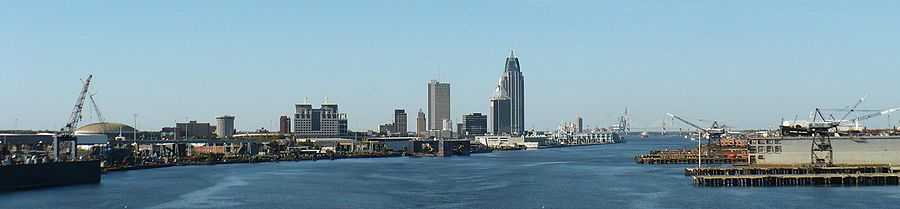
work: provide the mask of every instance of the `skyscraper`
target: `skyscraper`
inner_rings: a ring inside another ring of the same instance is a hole
[[[577,116],[576,121],[576,132],[579,133],[583,132],[583,118],[579,116]]]
[[[494,96],[492,96],[490,100],[491,104],[491,115],[490,115],[492,131],[494,135],[503,135],[512,133],[511,128],[511,104],[510,99],[507,95],[502,83],[498,83]]]
[[[394,126],[392,131],[396,134],[397,134],[401,136],[405,136],[406,135],[408,130],[407,125],[407,114],[404,109],[395,109],[394,112],[394,121],[393,126]]]
[[[445,129],[443,122],[446,120],[450,120],[451,111],[450,106],[450,83],[442,83],[436,80],[431,80],[428,84],[428,130],[441,130]],[[447,127],[448,129],[452,129],[452,127]]]
[[[524,78],[520,69],[519,59],[511,49],[509,57],[506,58],[505,68],[500,80],[500,84],[506,92],[510,101],[511,131],[517,134],[523,134],[525,130],[524,109]]]
[[[416,120],[417,124],[416,135],[422,137],[420,136],[424,136],[427,132],[427,127],[426,116],[424,112],[423,113],[421,109],[419,109]]]

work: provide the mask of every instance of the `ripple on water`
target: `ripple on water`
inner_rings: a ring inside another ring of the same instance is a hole
[[[150,208],[166,209],[167,208],[219,208],[234,207],[241,204],[231,196],[221,194],[221,192],[233,187],[245,186],[249,184],[241,178],[234,176],[228,176],[218,183],[208,187],[182,195],[178,199],[155,206]]]

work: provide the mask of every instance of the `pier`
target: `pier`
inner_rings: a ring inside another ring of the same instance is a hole
[[[795,175],[791,174],[781,175],[744,175],[730,176],[726,175],[722,176],[693,176],[693,183],[698,186],[713,187],[757,187],[780,186],[864,186],[887,185],[900,185],[900,174],[894,173],[864,173],[860,174],[809,174]]]
[[[857,186],[880,185],[900,185],[900,168],[884,166],[849,166],[845,167],[752,167],[730,168],[691,168],[685,169],[685,176],[691,176],[694,185],[710,187],[756,187],[779,186]]]

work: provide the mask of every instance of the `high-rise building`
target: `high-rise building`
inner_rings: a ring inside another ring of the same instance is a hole
[[[392,131],[396,134],[401,135],[399,136],[404,136],[406,135],[408,131],[407,122],[407,114],[404,109],[395,109],[394,112],[394,122],[393,124],[394,126]]]
[[[469,136],[482,136],[486,134],[488,126],[487,123],[487,115],[477,112],[474,113],[463,115],[463,126],[461,131],[462,135]]]
[[[506,58],[505,68],[500,80],[500,84],[506,92],[510,100],[511,122],[511,130],[516,134],[523,134],[525,130],[524,109],[524,78],[520,69],[519,59],[511,49],[509,57]]]
[[[577,116],[576,121],[576,128],[577,126],[576,132],[578,133],[582,133],[583,131],[583,118],[579,116]]]
[[[427,127],[426,116],[424,112],[420,109],[419,110],[417,114],[417,121],[416,119],[417,124],[416,135],[422,137],[420,136],[425,136],[427,133]]]
[[[233,116],[226,115],[224,116],[216,117],[217,123],[216,130],[215,132],[218,138],[225,139],[231,138],[234,134],[234,121],[235,117]]]
[[[431,80],[428,84],[428,126],[429,130],[437,130],[452,129],[452,127],[444,127],[443,121],[450,119],[451,112],[450,105],[450,83],[442,83],[436,80]]]
[[[279,133],[286,134],[290,133],[291,128],[290,126],[291,124],[290,117],[286,116],[281,116],[279,119]]]
[[[512,121],[511,101],[507,94],[502,82],[497,85],[494,96],[492,96],[490,100],[491,106],[491,113],[490,117],[491,121],[492,133],[495,135],[506,135],[511,133]]]
[[[464,138],[465,134],[464,133],[464,124],[462,123],[457,123],[456,126],[456,134],[457,138]]]
[[[311,104],[307,103],[299,104],[295,104],[294,127],[294,132],[296,136],[303,137],[333,137],[348,136],[348,126],[346,114],[338,112],[338,105],[329,103],[326,102],[322,104],[320,109],[313,109]]]

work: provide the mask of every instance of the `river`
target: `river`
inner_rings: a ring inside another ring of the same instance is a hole
[[[900,186],[848,187],[711,188],[695,187],[682,172],[685,165],[642,165],[634,163],[632,156],[656,148],[676,148],[691,147],[691,142],[675,137],[657,137],[648,139],[628,138],[626,143],[618,144],[479,154],[464,157],[426,158],[392,158],[352,159],[293,162],[174,167],[111,173],[103,175],[101,184],[51,188],[0,194],[0,208],[494,208],[895,208],[900,201]]]

